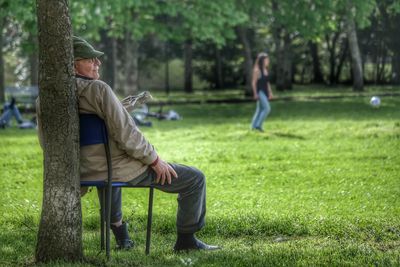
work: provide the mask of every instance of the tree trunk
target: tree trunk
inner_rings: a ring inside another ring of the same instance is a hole
[[[356,28],[354,20],[351,16],[351,14],[347,14],[346,23],[346,30],[348,38],[349,46],[351,57],[351,62],[353,77],[353,90],[356,91],[362,91],[363,89],[364,84],[363,79],[362,62],[358,43],[357,36]]]
[[[275,28],[273,32],[274,34],[274,39],[276,50],[276,65],[275,63],[276,69],[276,89],[280,91],[284,90],[285,86],[284,85],[284,70],[283,61],[284,63],[283,48],[281,35],[282,29],[280,28]]]
[[[73,65],[73,56],[71,32],[71,24],[69,16],[68,2],[64,0],[37,0],[38,35],[39,41],[39,74],[40,119],[43,133],[44,167],[44,180],[42,210],[36,248],[36,262],[44,262],[60,260],[71,261],[78,261],[82,259],[82,227],[80,197],[79,166],[79,126],[77,98],[75,88]]]
[[[320,83],[318,84],[324,83],[324,80],[323,75],[321,69],[321,65],[318,52],[318,44],[310,41],[309,44],[309,46],[312,58],[313,66],[313,83]]]
[[[281,36],[283,31],[282,29],[276,29],[275,31],[274,38],[276,46],[277,52],[277,60],[276,86],[277,90],[282,91],[288,89],[292,89],[292,67],[291,42],[290,36],[286,32],[283,37]]]
[[[335,79],[336,59],[336,47],[337,41],[339,37],[339,32],[335,32],[333,35],[332,40],[330,40],[330,36],[328,34],[326,37],[327,48],[329,53],[329,84],[331,85],[335,85],[337,81]]]
[[[184,68],[185,66],[184,73],[184,91],[187,93],[192,93],[193,91],[193,77],[192,58],[192,40],[189,39],[185,41],[184,46]]]
[[[283,89],[287,89],[290,90],[292,89],[293,73],[292,55],[291,50],[291,39],[289,35],[290,34],[286,34],[284,38],[283,59]]]
[[[377,77],[376,77],[378,84],[384,83],[385,81],[385,63],[387,55],[387,51],[384,47],[384,44],[381,44],[382,46],[381,52],[379,58],[379,59],[376,65],[377,67]]]
[[[108,35],[108,31],[106,30],[101,30],[100,34],[103,47],[103,51],[106,51],[105,55],[102,58],[102,64],[104,65],[102,75],[102,80],[106,82],[113,89],[117,88],[116,87],[116,77],[117,69],[116,65],[117,55],[117,50],[116,45],[117,47],[116,39],[113,37],[109,37]]]
[[[3,29],[5,25],[5,19],[1,19],[0,22],[0,103],[4,103],[5,101],[5,79],[4,62],[3,45],[4,47],[3,40]]]
[[[345,60],[348,55],[348,42],[347,40],[343,40],[345,41],[343,42],[340,56],[335,73],[334,80],[335,84],[338,84],[340,81],[340,77]]]
[[[138,70],[138,55],[139,43],[135,40],[133,40],[132,35],[129,31],[125,31],[124,50],[124,55],[125,53],[124,62],[124,82],[123,89],[121,93],[125,96],[132,94],[136,94],[138,90],[138,77],[139,79]]]
[[[30,43],[34,49],[33,48],[29,55],[30,73],[30,81],[32,86],[37,86],[38,84],[38,63],[39,65],[38,58],[37,50],[38,44],[37,35],[30,32],[29,35],[29,39]]]
[[[252,80],[252,75],[253,63],[251,51],[251,47],[250,42],[247,35],[247,29],[242,26],[238,26],[236,29],[238,35],[242,43],[243,47],[243,54],[245,61],[244,60],[245,81],[246,86],[245,87],[245,95],[249,95],[248,96],[252,95],[252,88],[251,84]]]
[[[387,5],[390,3],[387,1],[377,1],[377,2],[381,17],[381,20],[383,24],[384,34],[386,36],[390,36],[390,38],[385,39],[385,42],[390,49],[393,53],[393,55],[391,58],[391,65],[392,69],[391,72],[390,82],[395,85],[400,85],[400,49],[399,51],[400,43],[400,29],[398,25],[400,25],[400,13],[389,15]]]
[[[164,85],[166,94],[169,95],[170,91],[169,74],[169,49],[168,44],[169,43],[165,42],[164,47],[164,51],[165,69],[165,76]]]
[[[222,60],[221,51],[216,45],[215,50],[215,83],[216,81],[215,87],[219,89],[223,88],[224,86],[223,81],[222,68],[223,64]]]
[[[30,77],[31,85],[33,86],[37,86],[38,84],[38,66],[39,62],[38,61],[38,57],[37,52],[33,52],[29,57],[30,67]]]
[[[394,54],[392,58],[392,68],[391,83],[395,85],[400,85],[400,51],[394,51]]]

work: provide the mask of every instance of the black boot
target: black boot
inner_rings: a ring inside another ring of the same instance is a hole
[[[134,242],[130,239],[128,231],[128,226],[126,222],[122,222],[124,223],[118,227],[111,225],[111,228],[116,240],[117,245],[117,249],[129,250],[130,249],[134,247]]]
[[[205,244],[205,243],[199,240],[195,237],[193,233],[178,233],[178,237],[174,247],[174,251],[179,252],[179,251],[198,250],[216,250],[221,248],[218,246]]]

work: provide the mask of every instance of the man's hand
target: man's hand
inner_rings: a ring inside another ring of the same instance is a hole
[[[156,164],[156,165],[150,167],[156,172],[157,176],[156,179],[156,183],[161,183],[159,184],[164,185],[166,181],[170,185],[172,177],[177,178],[178,178],[178,176],[174,169],[167,163],[160,158],[159,158]]]

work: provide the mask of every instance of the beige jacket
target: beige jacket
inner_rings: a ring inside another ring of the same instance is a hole
[[[76,86],[79,102],[79,113],[85,113],[96,114],[105,121],[108,131],[111,154],[113,169],[113,181],[128,181],[137,177],[145,171],[151,163],[156,160],[157,154],[154,148],[145,138],[136,125],[133,119],[107,84],[99,80],[87,80],[76,77]],[[80,147],[80,166],[81,180],[107,180],[107,168],[104,145],[102,144]],[[43,147],[39,108],[39,98],[37,102],[38,120],[38,131],[40,143]]]

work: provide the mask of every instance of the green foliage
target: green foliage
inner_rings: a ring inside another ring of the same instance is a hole
[[[247,15],[240,10],[236,9],[233,0],[228,1],[224,0],[210,1],[203,0],[201,1],[167,1],[164,11],[166,16],[175,19],[172,24],[168,29],[172,31],[171,39],[182,41],[191,38],[198,41],[209,41],[217,44],[221,46],[225,44],[225,38],[234,39],[234,26],[246,20]]]
[[[139,189],[124,190],[124,213],[137,246],[132,252],[112,252],[112,259],[107,266],[298,266],[395,266],[400,264],[400,208],[398,177],[400,170],[399,144],[400,132],[400,100],[396,97],[382,97],[382,106],[376,110],[369,105],[369,96],[361,97],[328,98],[320,100],[306,98],[308,92],[319,91],[303,88],[303,97],[295,101],[272,101],[272,112],[265,125],[266,133],[251,132],[248,127],[256,104],[191,105],[168,107],[178,111],[184,118],[180,121],[153,121],[154,127],[141,129],[165,160],[196,166],[207,175],[207,225],[198,235],[208,242],[223,245],[223,250],[212,253],[193,252],[188,254],[174,254],[176,196],[159,192],[155,193],[152,249],[150,257],[144,257],[147,192]],[[0,265],[15,266],[31,264],[39,218],[42,188],[42,158],[35,130],[7,129],[0,131],[0,150],[2,177],[0,184],[2,188],[1,201]],[[47,266],[94,266],[105,265],[103,254],[98,255],[98,208],[96,191],[82,198],[84,230],[84,247],[87,261],[81,264],[53,263]],[[350,89],[343,89],[340,96],[345,96]],[[370,94],[377,92],[377,88],[372,88]],[[322,90],[319,95],[325,95],[327,90]]]
[[[274,23],[274,27],[283,27],[288,32],[292,34],[301,34],[306,39],[314,39],[321,35],[325,31],[333,27],[331,20],[332,20],[332,15],[331,17],[333,6],[332,1],[318,0],[320,1],[277,1],[276,4],[277,5],[272,14],[276,20]]]
[[[376,6],[376,0],[336,0],[336,8],[332,11],[350,15],[355,21],[358,25],[358,27],[363,28],[370,24],[370,15],[374,10]]]

